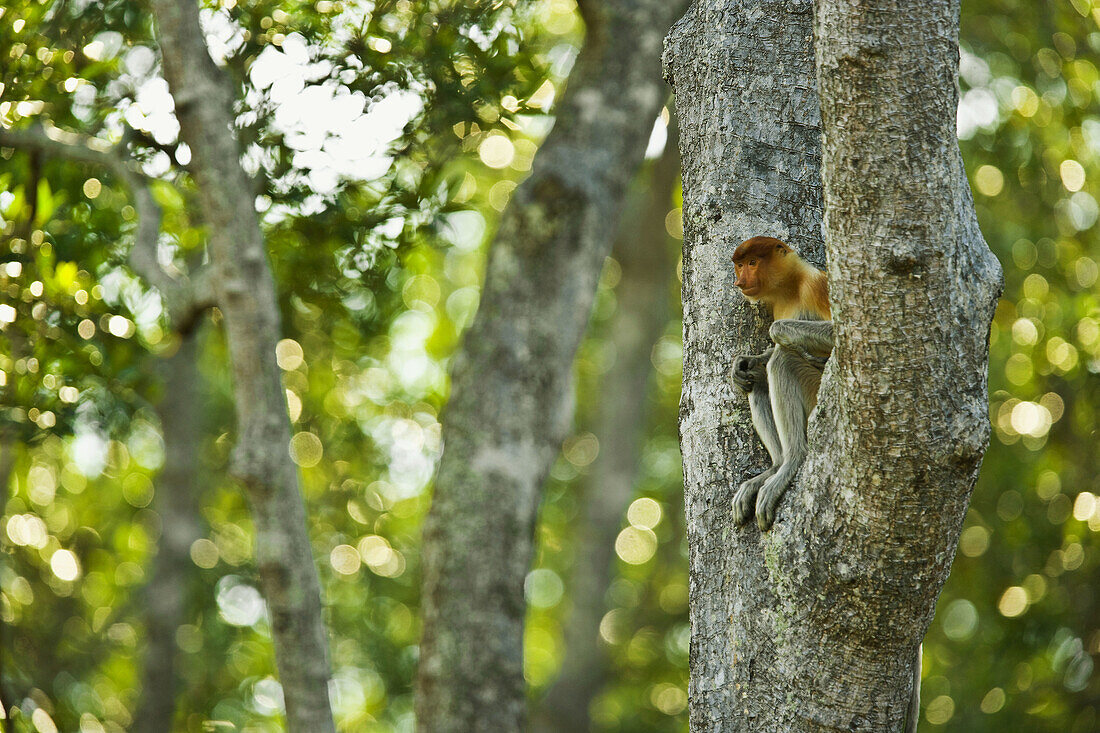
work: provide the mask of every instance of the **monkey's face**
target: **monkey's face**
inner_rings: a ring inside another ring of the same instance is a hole
[[[735,262],[735,270],[737,277],[735,285],[749,301],[753,301],[761,293],[765,279],[766,262],[763,258],[756,256],[750,256],[739,262]]]
[[[769,292],[774,290],[776,283],[772,282],[775,275],[782,275],[784,259],[791,251],[785,243],[775,238],[757,236],[744,241],[735,250],[732,257],[737,278],[735,284],[750,302],[767,297]]]

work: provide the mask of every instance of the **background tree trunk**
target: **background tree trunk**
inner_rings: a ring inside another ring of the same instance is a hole
[[[140,702],[132,727],[133,733],[161,733],[172,730],[178,685],[176,632],[184,620],[187,590],[195,573],[189,549],[199,535],[199,466],[197,459],[203,434],[201,414],[198,333],[192,330],[181,335],[178,350],[160,363],[165,386],[158,408],[165,448],[165,463],[157,478],[154,508],[161,518],[162,529],[156,557],[145,589],[146,643]]]
[[[1000,280],[999,268],[978,232],[955,138],[958,3],[819,0],[818,35],[822,104],[815,95],[811,1],[799,2],[699,2],[670,35],[668,62],[683,127],[685,222],[684,290],[685,362],[681,425],[690,548],[692,637],[691,724],[699,731],[899,730],[905,715],[914,656],[953,558],[957,537],[988,436],[986,383],[987,335]],[[779,236],[819,263],[819,109],[824,109],[826,219],[831,295],[838,339],[811,427],[811,457],[783,502],[773,531],[734,527],[730,502],[737,483],[764,466],[763,453],[752,433],[746,402],[728,386],[731,356],[763,346],[761,322],[734,292],[730,252],[742,239],[757,234]]]
[[[443,419],[445,447],[423,538],[423,632],[418,683],[417,720],[422,731],[515,731],[521,728],[526,706],[522,661],[524,615],[523,582],[531,562],[533,526],[544,480],[572,418],[570,378],[575,351],[586,326],[597,279],[611,243],[628,184],[642,161],[651,128],[667,92],[658,72],[662,36],[686,4],[685,0],[588,0],[579,4],[587,26],[586,41],[556,111],[555,127],[539,151],[530,177],[515,191],[491,249],[479,311],[454,362],[452,394]]]
[[[573,574],[568,588],[573,610],[564,621],[565,659],[557,680],[540,703],[540,713],[533,729],[574,733],[590,729],[590,704],[605,685],[608,674],[608,653],[599,638],[599,623],[608,609],[605,597],[613,575],[615,541],[632,497],[646,432],[647,385],[653,371],[652,352],[669,321],[668,287],[675,273],[676,258],[672,239],[665,227],[679,173],[678,129],[673,115],[664,152],[634,183],[612,253],[622,269],[616,290],[617,308],[607,330],[616,355],[614,363],[600,382],[598,411],[593,428],[601,449],[586,480]]]
[[[330,672],[318,577],[311,550],[296,467],[288,452],[290,425],[274,349],[281,336],[280,317],[272,274],[254,205],[253,185],[240,164],[239,146],[233,133],[232,86],[209,56],[201,30],[197,4],[191,0],[153,0],[164,72],[174,99],[182,137],[192,151],[192,169],[206,222],[216,301],[223,315],[233,372],[238,436],[231,469],[248,491],[256,534],[255,555],[270,616],[279,675],[285,699],[288,730],[298,733],[323,733],[334,730],[327,691]]]

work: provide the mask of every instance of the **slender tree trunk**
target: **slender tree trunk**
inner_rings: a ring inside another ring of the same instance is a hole
[[[580,5],[587,27],[586,41],[556,112],[556,125],[538,153],[532,174],[515,192],[491,249],[480,308],[455,362],[451,398],[444,419],[445,449],[424,531],[422,613],[424,626],[418,684],[417,717],[423,731],[515,731],[521,728],[526,706],[522,665],[523,581],[531,562],[533,526],[544,480],[571,419],[570,376],[575,351],[586,325],[597,278],[611,243],[628,184],[642,161],[652,124],[668,92],[659,76],[660,39],[686,3],[682,0],[585,0]]]
[[[134,717],[133,733],[161,733],[172,730],[178,685],[176,632],[184,620],[187,590],[194,568],[189,552],[191,544],[199,537],[199,469],[196,461],[203,433],[201,416],[198,334],[193,330],[182,336],[178,350],[160,363],[164,379],[164,392],[158,405],[165,450],[165,463],[157,479],[154,508],[162,519],[162,531],[149,581],[145,588],[146,642],[141,701]]]
[[[239,146],[233,133],[232,86],[209,56],[201,30],[197,4],[191,0],[154,0],[164,73],[173,95],[182,138],[192,150],[192,169],[207,225],[215,296],[224,318],[234,382],[238,437],[231,469],[248,491],[256,534],[256,559],[271,620],[274,646],[286,707],[288,729],[295,733],[321,733],[334,730],[327,691],[330,672],[318,574],[314,564],[296,467],[288,452],[290,429],[280,375],[275,360],[275,347],[282,334],[274,282],[254,205],[253,185],[240,164]]]
[[[680,170],[676,123],[673,117],[665,150],[647,171],[636,179],[614,246],[614,255],[621,268],[621,278],[616,288],[617,308],[607,330],[617,358],[601,382],[594,429],[600,444],[600,453],[585,484],[583,514],[577,534],[574,570],[569,586],[573,612],[565,619],[565,659],[558,678],[541,703],[535,730],[574,733],[590,729],[590,704],[603,687],[608,675],[608,650],[599,642],[599,624],[607,609],[605,595],[611,580],[614,561],[614,544],[633,493],[645,436],[647,384],[652,372],[652,351],[669,321],[668,287],[675,273],[676,256],[665,223]]]
[[[691,565],[692,647],[690,713],[694,731],[900,730],[909,700],[913,658],[948,570],[989,431],[986,389],[987,336],[1001,273],[978,232],[955,138],[957,3],[945,0],[923,2],[818,0],[818,39],[822,103],[816,92],[811,2],[701,0],[670,37],[667,69],[674,82],[683,130],[685,213],[685,363],[681,428]],[[743,398],[729,389],[727,375],[732,356],[764,345],[761,318],[734,291],[729,256],[739,241],[757,233],[781,237],[820,263],[819,111],[824,109],[825,236],[837,343],[810,427],[811,457],[782,502],[777,523],[769,533],[733,525],[730,502],[737,483],[764,465]]]

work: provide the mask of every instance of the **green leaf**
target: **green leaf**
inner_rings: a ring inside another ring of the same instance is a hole
[[[56,201],[48,182],[45,178],[40,178],[37,187],[37,209],[33,226],[40,227],[50,220],[56,207]]]

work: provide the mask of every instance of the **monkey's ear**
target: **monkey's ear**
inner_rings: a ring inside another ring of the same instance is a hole
[[[775,248],[776,252],[784,256],[785,256],[791,252],[790,248],[785,245],[781,244],[777,244]]]

